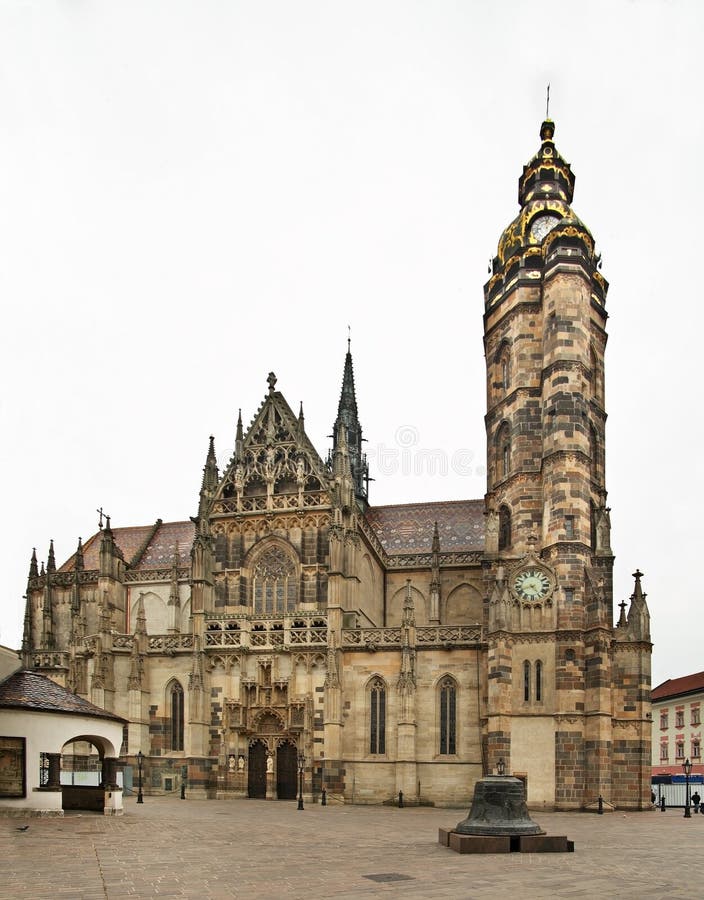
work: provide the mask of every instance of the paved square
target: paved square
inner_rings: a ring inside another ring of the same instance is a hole
[[[468,810],[307,805],[301,812],[295,802],[239,801],[201,801],[146,797],[142,806],[131,797],[125,800],[125,816],[113,819],[90,814],[71,814],[58,819],[28,819],[29,830],[17,831],[25,820],[0,818],[0,851],[3,861],[0,882],[0,900],[79,898],[86,900],[129,897],[210,898],[410,897],[415,898],[504,898],[518,892],[522,898],[663,898],[701,898],[704,894],[704,816],[683,817],[682,811],[596,814],[533,813],[533,818],[551,834],[566,834],[576,845],[574,854],[459,855],[437,844],[438,827],[453,827]]]

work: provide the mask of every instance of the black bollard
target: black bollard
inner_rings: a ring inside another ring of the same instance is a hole
[[[665,795],[661,796],[660,805],[660,811],[665,813],[666,807]]]
[[[403,792],[399,790],[398,801],[398,805],[399,809],[404,807],[403,796]]]
[[[180,799],[185,800],[186,798],[185,794],[186,786],[184,782],[182,782],[180,792]]]
[[[603,815],[604,810],[603,807],[603,797],[599,794],[598,801],[598,814]]]
[[[326,789],[324,788],[322,789],[321,802],[321,806],[325,806],[327,805],[326,796]]]

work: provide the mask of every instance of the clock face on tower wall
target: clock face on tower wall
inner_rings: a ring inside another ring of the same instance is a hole
[[[544,599],[550,593],[551,587],[551,581],[547,574],[542,569],[535,567],[531,567],[522,570],[515,576],[513,584],[513,589],[516,596],[520,599],[528,601],[535,601]]]
[[[559,217],[552,215],[542,215],[533,220],[530,229],[530,233],[533,238],[538,241],[542,241],[549,232],[559,221]]]

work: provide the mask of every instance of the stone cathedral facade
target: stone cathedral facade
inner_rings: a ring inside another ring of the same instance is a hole
[[[305,796],[357,803],[404,802],[467,805],[476,780],[504,761],[507,771],[525,778],[529,805],[579,810],[603,800],[622,809],[650,804],[650,619],[640,578],[614,626],[609,510],[605,485],[604,363],[607,289],[591,233],[572,210],[574,174],[553,143],[554,124],[543,122],[540,147],[519,178],[519,214],[501,235],[485,294],[487,488],[484,499],[372,506],[349,348],[345,359],[341,394],[329,457],[321,458],[306,434],[303,412],[293,412],[271,373],[263,401],[246,431],[239,416],[233,457],[219,468],[211,437],[195,516],[182,521],[115,528],[109,521],[59,567],[51,546],[46,564],[31,558],[23,644],[24,663],[128,721],[120,756],[126,765],[144,753],[148,792],[176,791],[184,781],[191,796],[293,798],[301,764]]]

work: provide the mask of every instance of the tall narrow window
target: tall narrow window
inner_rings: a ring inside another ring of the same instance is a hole
[[[183,690],[179,682],[175,681],[170,688],[170,707],[171,729],[171,750],[176,751],[184,750],[184,695]]]
[[[497,434],[497,478],[500,480],[508,476],[511,469],[511,451],[510,432],[508,424],[504,421]]]
[[[511,544],[511,513],[509,509],[506,505],[502,505],[499,510],[499,529],[498,548],[500,551],[508,548]]]
[[[385,749],[386,691],[385,684],[380,678],[375,678],[370,685],[370,754],[385,754]]]
[[[542,663],[539,659],[535,664],[535,699],[538,703],[542,701]]]
[[[565,537],[569,540],[574,539],[575,535],[574,520],[574,516],[570,515],[565,516]]]
[[[525,661],[523,665],[523,684],[524,702],[530,702],[531,684],[531,665],[529,661]]]
[[[440,745],[439,752],[443,755],[449,755],[456,754],[456,682],[450,677],[445,677],[440,684]]]

